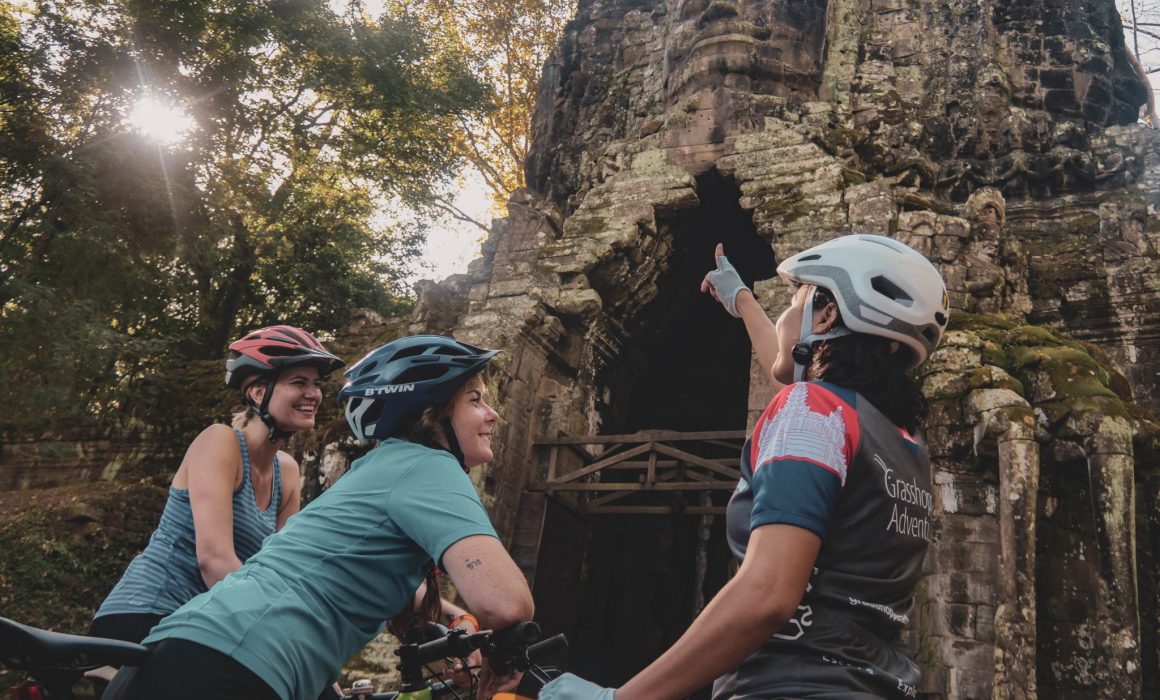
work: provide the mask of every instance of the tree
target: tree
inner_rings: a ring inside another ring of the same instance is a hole
[[[1151,90],[1147,107],[1149,121],[1153,127],[1158,126],[1154,94],[1157,82],[1156,75],[1160,73],[1160,3],[1155,0],[1116,0],[1125,32],[1126,45],[1129,52],[1129,59],[1143,80],[1151,86]]]
[[[531,121],[541,72],[575,7],[569,0],[421,0],[412,6],[442,29],[449,40],[457,44],[471,66],[488,87],[488,109],[485,113],[460,116],[461,128],[456,134],[455,147],[485,182],[497,207],[503,209],[511,192],[524,185],[524,167],[530,140]],[[486,229],[483,224],[454,209],[444,200],[443,205],[455,216]]]
[[[144,3],[125,0],[38,0],[0,4],[0,358],[9,410],[1,426],[9,430],[83,425],[106,427],[134,414],[125,403],[141,378],[194,360],[217,357],[240,328],[287,321],[327,333],[344,325],[353,309],[365,306],[388,312],[407,302],[400,283],[422,240],[422,224],[385,215],[392,204],[420,211],[433,203],[461,165],[451,137],[462,121],[481,118],[485,92],[461,50],[400,7],[369,19],[356,3],[340,15],[318,0],[172,0]],[[180,106],[192,123],[184,140],[167,145],[145,140],[126,121],[135,108],[152,104]]]

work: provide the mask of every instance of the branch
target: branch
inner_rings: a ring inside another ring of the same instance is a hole
[[[1130,30],[1135,33],[1140,34],[1156,39],[1160,39],[1160,33],[1142,29],[1137,27]],[[1154,26],[1153,24],[1148,26]]]
[[[441,197],[436,197],[433,203],[435,207],[445,212],[457,220],[463,222],[472,224],[490,236],[492,231],[488,226],[475,219],[451,203]]]
[[[259,134],[252,147],[246,157],[253,158],[259,147],[266,142],[269,132],[275,121],[289,110],[300,98],[304,93],[306,88],[301,86],[296,94],[287,101],[282,102],[274,113],[269,116],[269,118],[262,121],[259,127]]]
[[[504,180],[503,175],[480,150],[479,142],[465,118],[459,118],[468,145],[470,146],[474,156],[468,155],[468,159],[480,172],[488,186],[496,193],[506,193],[506,189],[503,184]]]

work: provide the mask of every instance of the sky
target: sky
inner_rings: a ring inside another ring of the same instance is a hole
[[[428,231],[423,253],[418,268],[412,276],[412,282],[422,279],[442,280],[450,275],[465,272],[471,261],[481,255],[480,247],[486,237],[485,233],[473,224],[457,221],[446,215],[442,220],[432,224]],[[489,192],[480,176],[470,169],[464,176],[463,182],[453,203],[456,207],[476,220],[489,225],[497,215],[493,212]]]

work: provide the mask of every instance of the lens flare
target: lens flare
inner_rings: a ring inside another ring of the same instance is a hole
[[[147,138],[161,145],[172,145],[181,141],[194,125],[193,119],[177,106],[148,96],[139,99],[134,105],[127,118],[127,123],[135,130]]]

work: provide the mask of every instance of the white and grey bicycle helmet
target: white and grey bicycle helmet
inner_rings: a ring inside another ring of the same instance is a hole
[[[814,343],[853,332],[885,337],[900,342],[912,351],[911,368],[924,362],[940,341],[948,321],[949,301],[941,274],[927,258],[905,244],[884,236],[865,234],[851,234],[828,241],[784,260],[777,269],[779,275],[793,286],[808,284],[825,288],[835,297],[845,327],[820,335],[812,335],[812,299],[807,299],[803,315],[802,337],[794,352],[796,381],[802,380]]]

